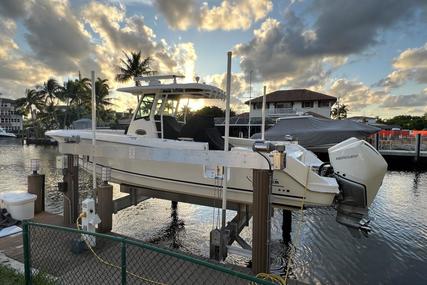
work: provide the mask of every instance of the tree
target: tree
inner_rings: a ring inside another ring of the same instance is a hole
[[[125,82],[136,77],[144,75],[148,75],[154,73],[151,69],[150,64],[152,60],[150,56],[143,59],[141,55],[141,51],[137,52],[131,52],[128,54],[123,51],[125,59],[120,59],[121,65],[119,68],[119,72],[116,76],[116,81],[121,82]],[[139,80],[135,80],[135,86],[140,86]]]
[[[348,108],[348,106],[344,104],[337,104],[332,108],[331,113],[332,118],[340,120],[343,119],[347,118]]]
[[[97,115],[103,120],[107,119],[108,108],[114,104],[110,101],[114,100],[109,96],[109,90],[110,88],[108,84],[108,79],[102,79],[98,77],[95,83],[95,91],[97,111]],[[91,92],[86,95],[83,100],[83,104],[85,108],[87,113],[89,114],[91,113],[92,97]],[[91,84],[90,85],[91,88]]]
[[[51,78],[46,81],[48,82],[44,82],[43,85],[38,88],[38,90],[43,97],[50,103],[54,102],[55,101],[53,100],[57,98],[57,94],[61,91],[61,87],[58,83],[54,78]]]
[[[21,113],[25,115],[31,114],[31,119],[33,122],[33,124],[36,117],[37,110],[41,110],[43,107],[43,98],[41,94],[34,89],[26,89],[25,92],[25,97],[20,98],[16,100],[16,104]]]
[[[222,109],[216,106],[206,106],[202,108],[196,111],[195,110],[195,115],[213,117],[224,117],[225,115],[225,110]],[[235,116],[235,112],[234,111],[230,111],[230,116]]]

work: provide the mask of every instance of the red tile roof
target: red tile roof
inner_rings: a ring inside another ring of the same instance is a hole
[[[280,90],[276,91],[266,94],[266,102],[285,102],[306,101],[331,101],[336,102],[337,98],[332,96],[309,90],[305,89],[294,89],[292,90]],[[262,96],[246,101],[245,104],[262,102]]]

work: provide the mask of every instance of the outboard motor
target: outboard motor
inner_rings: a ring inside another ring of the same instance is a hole
[[[381,185],[387,169],[387,163],[378,151],[365,141],[354,138],[350,138],[328,149],[330,162],[334,170],[334,176],[338,183],[340,190],[340,194],[337,199],[337,221],[348,226],[369,230],[368,225],[369,221],[365,219],[368,209],[375,197]]]

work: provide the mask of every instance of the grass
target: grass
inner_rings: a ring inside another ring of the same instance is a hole
[[[25,278],[23,274],[3,265],[0,265],[0,267],[1,285],[10,285],[25,284]],[[37,285],[52,285],[56,283],[48,277],[48,275],[41,273],[39,273],[32,277],[32,284]]]

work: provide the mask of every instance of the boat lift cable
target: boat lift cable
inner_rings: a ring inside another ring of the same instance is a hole
[[[89,243],[86,238],[83,238],[84,241],[87,247],[96,258],[98,261],[107,266],[109,266],[120,270],[123,268],[120,266],[118,266],[105,260],[97,254]],[[138,275],[134,273],[127,270],[126,271],[127,274],[140,280],[146,282],[150,284],[161,285],[167,285],[164,283],[158,282]],[[79,225],[79,220],[80,220],[85,216],[82,212],[77,219],[76,222],[76,226],[78,230],[82,230],[81,229]]]
[[[291,250],[288,260],[285,277],[285,285],[289,276],[290,267],[294,257],[296,250],[299,245],[301,238],[301,230],[304,223],[304,205],[308,183],[309,175],[312,170],[312,167],[310,166],[307,171],[306,179],[304,187],[304,193],[301,201],[300,210],[300,218],[297,229],[296,236],[296,242],[295,246],[292,247]]]

